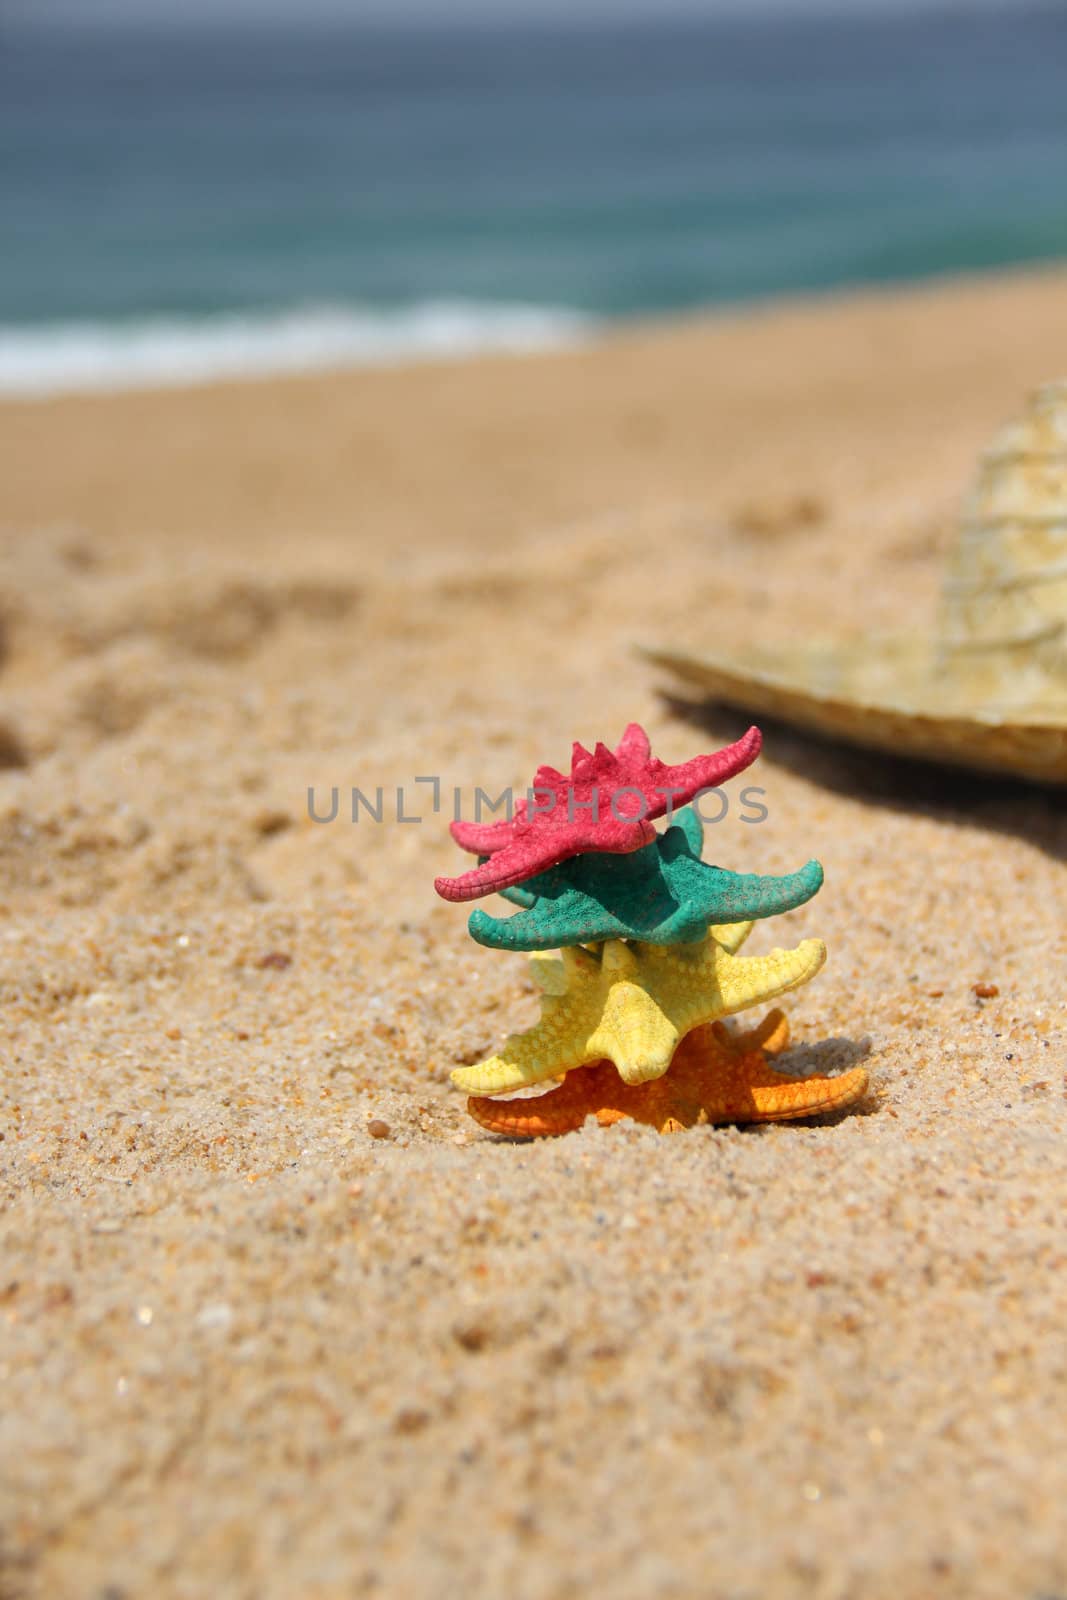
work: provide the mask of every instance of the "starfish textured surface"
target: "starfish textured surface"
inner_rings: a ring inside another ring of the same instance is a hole
[[[757,1028],[733,1034],[721,1023],[697,1027],[682,1040],[667,1072],[657,1079],[640,1085],[627,1085],[607,1060],[570,1072],[560,1086],[536,1097],[506,1100],[472,1096],[468,1101],[468,1113],[485,1129],[518,1138],[555,1136],[579,1129],[591,1115],[603,1126],[629,1119],[653,1126],[665,1134],[704,1124],[749,1123],[793,1120],[842,1109],[857,1102],[868,1089],[868,1073],[858,1066],[838,1076],[791,1079],[774,1070],[767,1059],[787,1048],[789,1034],[787,1021],[780,1011],[772,1011]]]
[[[629,1085],[657,1078],[667,1070],[681,1038],[697,1026],[774,999],[808,981],[822,967],[827,953],[821,940],[808,939],[792,951],[777,949],[762,957],[736,957],[712,936],[692,945],[661,946],[608,941],[601,949],[565,948],[558,958],[534,957],[530,965],[542,989],[542,1017],[531,1030],[509,1036],[497,1054],[476,1065],[455,1069],[451,1078],[458,1087],[474,1094],[503,1094],[541,1082],[602,1058],[611,1061]]]
[[[512,886],[586,851],[626,854],[651,843],[657,837],[652,823],[670,808],[687,803],[703,790],[715,788],[750,765],[761,751],[761,734],[754,726],[734,745],[673,767],[651,756],[648,738],[638,724],[630,724],[614,753],[600,742],[592,753],[575,743],[569,776],[545,765],[538,769],[531,787],[536,803],[518,802],[512,819],[484,826],[455,822],[450,830],[460,846],[489,858],[457,878],[439,877],[434,886],[444,899],[463,902]]]
[[[782,876],[735,873],[700,861],[704,827],[689,807],[678,816],[674,825],[643,849],[622,857],[594,854],[575,857],[518,887],[503,891],[505,896],[526,908],[510,918],[494,918],[479,908],[472,912],[468,926],[472,938],[485,946],[531,952],[622,938],[663,945],[700,941],[710,924],[763,918],[783,913],[809,900],[820,889],[824,876],[819,862],[810,860],[799,872]]]

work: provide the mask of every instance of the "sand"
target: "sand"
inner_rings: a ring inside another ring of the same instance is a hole
[[[798,1071],[867,1063],[872,1091],[858,1112],[807,1124],[662,1136],[630,1126],[515,1146],[475,1128],[447,1077],[537,1014],[522,958],[477,948],[431,878],[460,864],[446,831],[452,791],[526,783],[535,764],[641,719],[663,759],[680,760],[737,734],[740,720],[666,695],[634,641],[732,644],[799,631],[910,624],[930,615],[954,509],[976,453],[1034,383],[1067,371],[1067,275],[1046,273],[801,304],[645,329],[556,356],[0,406],[0,611],[4,624],[0,884],[4,1040],[0,1276],[0,1595],[13,1598],[331,1600],[352,1596],[978,1597],[1067,1596],[1067,807],[1063,795],[901,767],[768,729],[758,769],[768,820],[746,824],[739,803],[708,835],[710,860],[775,873],[820,857],[827,881],[816,901],[754,934],[753,950],[824,936],[828,967],[789,1003]],[[383,823],[345,820],[351,786],[383,791]],[[340,790],[336,823],[308,820],[307,787]],[[396,786],[419,823],[395,820]]]

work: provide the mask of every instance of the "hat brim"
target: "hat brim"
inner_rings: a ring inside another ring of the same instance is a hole
[[[1067,785],[1067,705],[1026,709],[939,705],[937,680],[929,645],[921,639],[899,636],[849,649],[843,645],[754,652],[743,664],[666,649],[641,647],[641,655],[707,693],[708,698],[756,714],[766,714],[801,728],[867,748],[982,772],[1007,774],[1050,785]]]

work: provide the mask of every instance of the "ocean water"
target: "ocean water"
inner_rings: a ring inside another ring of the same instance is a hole
[[[0,27],[0,390],[33,393],[545,345],[578,337],[603,321],[783,294],[1067,257],[1067,6],[827,20],[763,20],[525,29],[454,27],[446,31],[299,28],[137,30]]]

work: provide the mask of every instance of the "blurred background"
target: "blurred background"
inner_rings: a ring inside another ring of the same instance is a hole
[[[607,319],[652,317],[700,306],[1067,256],[1067,12],[1061,2],[958,0],[952,7],[857,0],[831,14],[815,0],[690,0],[664,7],[603,0],[558,7],[543,0],[319,0],[296,7],[279,0],[3,0],[0,25],[0,158],[4,175],[4,240],[0,270],[0,391],[36,393],[544,345],[573,339]]]

